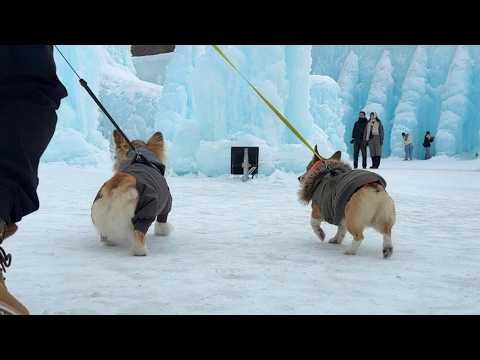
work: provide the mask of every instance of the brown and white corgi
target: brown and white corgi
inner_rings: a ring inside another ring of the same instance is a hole
[[[160,169],[164,170],[165,150],[163,135],[158,131],[146,142],[139,140],[132,141],[135,150],[147,159],[154,166],[144,163],[134,162],[135,155],[119,132],[114,129],[113,136],[115,158],[113,168],[114,176],[102,185],[93,203],[91,210],[92,221],[100,235],[100,240],[107,245],[115,245],[123,241],[130,241],[132,245],[132,253],[139,256],[148,254],[145,242],[145,236],[151,224],[155,222],[154,234],[160,236],[166,236],[171,232],[172,226],[166,222],[171,209],[172,199],[168,185]]]
[[[312,203],[311,222],[312,229],[322,242],[325,238],[325,234],[321,227],[321,222],[325,221],[338,226],[337,233],[328,243],[341,244],[347,231],[353,236],[352,246],[344,253],[350,255],[355,255],[364,237],[363,233],[366,227],[372,227],[383,235],[383,255],[385,259],[393,254],[392,236],[392,229],[396,218],[394,201],[385,190],[386,183],[383,178],[374,172],[363,170],[352,170],[350,166],[341,160],[341,152],[337,151],[333,156],[327,159],[314,156],[307,166],[306,171],[299,179],[301,186],[299,193],[300,200],[305,204]],[[316,145],[314,151],[318,154]]]

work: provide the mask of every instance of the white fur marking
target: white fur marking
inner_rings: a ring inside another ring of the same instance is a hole
[[[310,223],[312,228],[314,232],[321,240],[322,241],[324,241],[325,237],[325,234],[321,227],[321,220],[311,217]]]
[[[154,230],[154,234],[158,236],[167,236],[173,231],[174,227],[169,223],[161,223],[157,221],[155,221]]]
[[[98,232],[108,239],[108,242],[113,243],[125,242],[126,240],[130,240],[133,235],[134,229],[131,219],[133,218],[138,196],[138,192],[133,188],[125,192],[121,192],[114,189],[111,195],[100,198],[92,205],[91,213],[94,224]]]

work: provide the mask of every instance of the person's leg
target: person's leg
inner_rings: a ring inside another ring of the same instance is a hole
[[[359,150],[359,144],[356,143],[358,142],[354,142],[353,146],[354,148],[353,158],[354,166],[355,169],[358,168],[358,164]]]
[[[408,147],[408,145],[404,145],[404,149],[405,155],[404,160],[408,160],[408,150],[409,152]]]
[[[0,242],[17,229],[15,223],[20,221],[22,217],[31,213],[38,209],[39,203],[36,191],[38,184],[38,167],[40,158],[52,137],[55,129],[57,117],[54,109],[21,101],[13,101],[6,104],[0,104],[0,223],[4,225],[0,232],[2,236]],[[9,293],[5,285],[3,273],[10,264],[9,254],[2,250],[3,266],[0,270],[0,308],[5,312],[24,314],[28,313],[25,307]]]
[[[38,209],[39,203],[36,191],[38,184],[38,167],[40,158],[54,134],[57,118],[55,109],[19,101],[0,106],[0,218],[4,219],[7,224],[15,223],[21,220],[23,216],[30,214]]]
[[[361,148],[362,160],[362,167],[363,169],[367,168],[367,154],[366,145],[364,144],[362,144],[360,150]]]

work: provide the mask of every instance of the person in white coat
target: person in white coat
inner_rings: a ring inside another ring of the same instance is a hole
[[[413,160],[412,156],[413,152],[413,143],[409,134],[407,133],[402,133],[402,137],[405,151],[405,159],[403,160]]]

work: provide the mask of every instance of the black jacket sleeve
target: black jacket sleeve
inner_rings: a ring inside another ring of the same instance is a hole
[[[56,75],[56,66],[54,60],[52,45],[9,45],[5,46],[0,46],[0,101],[5,102],[9,102],[17,100],[23,100],[40,105],[47,106],[57,109],[59,108],[61,99],[67,96],[67,91]]]

